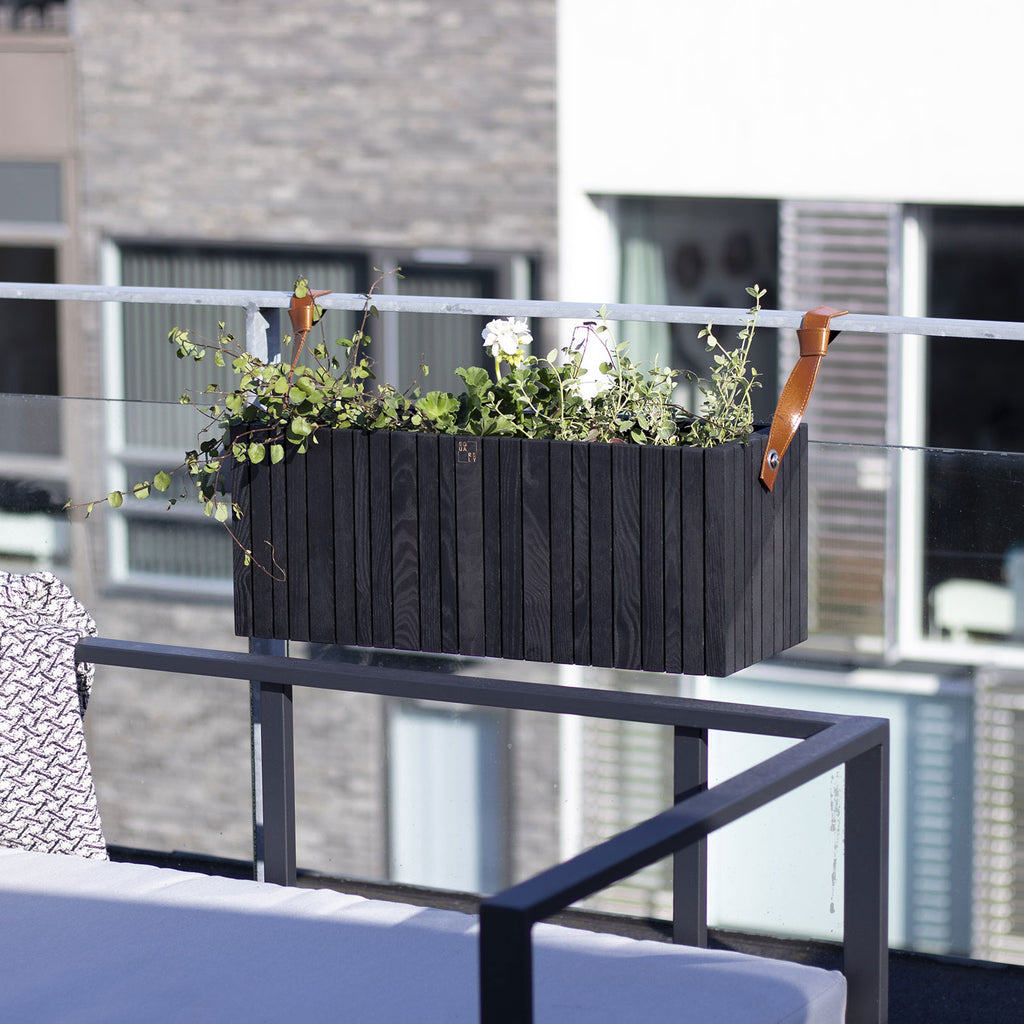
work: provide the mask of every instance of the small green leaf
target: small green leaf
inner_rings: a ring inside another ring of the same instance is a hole
[[[265,454],[265,450],[263,445],[252,441],[248,446],[248,455],[249,461],[253,464],[258,464],[262,462]]]
[[[230,510],[230,506],[224,502],[217,502],[214,515],[215,520],[222,523],[226,522],[229,516]]]
[[[270,460],[272,464],[276,464],[282,461],[284,457],[284,448],[282,444],[278,443],[270,444]]]
[[[157,490],[163,492],[167,490],[171,483],[171,476],[164,471],[160,471],[155,475],[153,483]]]
[[[112,508],[119,508],[123,503],[123,493],[119,491],[111,491],[108,495],[108,502]]]

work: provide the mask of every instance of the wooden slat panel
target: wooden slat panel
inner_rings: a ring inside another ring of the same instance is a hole
[[[641,664],[644,671],[665,671],[665,639],[666,629],[664,553],[665,544],[664,509],[663,505],[665,449],[651,446],[639,449],[640,477],[640,520],[639,524],[641,587]]]
[[[289,626],[288,601],[287,556],[288,545],[287,538],[287,500],[286,481],[283,465],[271,466],[267,458],[259,465],[267,467],[270,501],[270,534],[273,563],[272,586],[272,636],[277,637],[287,636]]]
[[[590,569],[591,573],[590,610],[592,664],[600,666],[613,666],[612,624],[612,488],[611,445],[593,444],[590,448],[589,470],[590,502]]]
[[[737,574],[734,528],[736,492],[733,476],[737,445],[729,444],[705,452],[705,482],[704,505],[706,585],[705,596],[705,654],[707,674],[719,676],[733,672],[736,662],[737,624],[735,620],[737,584]]]
[[[682,574],[683,556],[681,510],[681,481],[682,469],[679,449],[665,449],[663,457],[662,496],[662,541],[664,632],[664,671],[680,674],[683,670],[682,654],[683,642],[683,589]]]
[[[356,513],[356,475],[354,469],[354,448],[357,435],[354,431],[332,431],[330,437],[334,475],[332,482],[334,551],[335,562],[334,583],[336,642],[342,644],[356,643],[359,639],[357,628]]]
[[[417,484],[419,575],[420,641],[422,650],[434,652],[442,651],[442,634],[439,499],[439,439],[431,435],[417,435]]]
[[[441,651],[454,652],[458,650],[457,524],[455,497],[455,438],[448,434],[437,438],[438,449],[439,551],[439,572],[441,611]]]
[[[591,612],[590,524],[591,504],[589,490],[589,446],[581,443],[573,443],[571,447],[572,455],[572,498],[573,514],[572,533],[573,577],[572,596],[574,631],[574,663],[582,665],[591,665]]]
[[[335,580],[337,573],[334,548],[333,459],[331,432],[323,429],[317,435],[319,443],[311,445],[306,455],[306,477],[308,545],[313,556],[312,569],[309,575],[309,639],[314,642],[335,642]]]
[[[353,484],[352,490],[355,593],[355,613],[357,641],[361,646],[373,646],[372,571],[371,558],[369,433],[353,432],[352,464]]]
[[[461,654],[484,655],[484,536],[482,482],[481,439],[457,437],[455,447],[455,478],[457,535],[456,546],[458,589],[458,649]]]
[[[306,568],[309,564],[306,485],[307,467],[307,457],[296,453],[294,446],[289,445],[285,461],[277,465],[273,471],[278,478],[284,479],[287,495],[287,510],[288,524],[286,544],[288,567],[286,583],[288,598],[288,636],[298,641],[309,641],[309,584],[310,574]]]
[[[706,549],[704,527],[705,485],[704,450],[696,448],[680,449],[680,513],[682,548],[682,651],[683,671],[689,674],[705,674],[706,668],[705,622],[706,617],[705,596],[705,579]]]
[[[523,542],[521,445],[513,439],[499,439],[499,451],[501,559],[502,644],[504,658],[521,659],[524,655],[523,624]]]
[[[750,439],[747,452],[748,479],[745,521],[750,532],[751,562],[749,583],[750,631],[749,662],[755,663],[769,655],[765,654],[763,623],[764,614],[763,599],[763,582],[764,552],[762,540],[762,505],[768,493],[759,480],[760,467],[767,444],[767,435],[756,432]]]
[[[235,634],[239,636],[253,636],[253,585],[252,574],[254,567],[250,559],[247,565],[246,552],[252,548],[252,524],[249,462],[232,462],[232,501],[245,511],[241,518],[231,520],[231,527],[236,540],[233,553],[233,579],[235,626]]]
[[[393,643],[392,562],[390,462],[390,432],[378,431],[369,434],[370,563],[370,581],[373,646],[391,647]]]
[[[633,445],[612,445],[613,529],[612,537],[613,559],[613,654],[615,667],[637,669],[641,668],[641,613],[642,597],[640,533],[640,449]]]
[[[391,434],[391,517],[392,589],[394,646],[399,649],[420,650],[418,514],[416,439],[415,433],[396,431]]]
[[[571,486],[572,472],[572,447],[568,442],[555,441],[546,443],[550,456],[550,543],[552,660],[561,663],[572,663],[574,659],[573,603],[570,599],[574,587],[573,566],[573,495]]]
[[[551,660],[550,491],[549,464],[550,445],[526,443],[522,445],[523,564],[523,607],[524,657],[530,660]]]
[[[739,480],[739,491],[737,503],[738,527],[737,533],[740,540],[738,547],[738,563],[741,567],[739,596],[742,619],[742,644],[738,654],[741,664],[749,664],[756,660],[753,655],[755,626],[754,617],[754,594],[756,561],[754,556],[752,521],[754,505],[754,485],[758,485],[758,469],[753,460],[753,447],[745,443],[740,452],[741,470]]]
[[[499,527],[501,495],[500,468],[500,444],[498,438],[482,438],[481,442],[484,538],[484,625],[485,653],[488,657],[502,657],[501,553],[502,535]]]

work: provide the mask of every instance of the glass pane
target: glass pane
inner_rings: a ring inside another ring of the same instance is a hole
[[[806,648],[723,681],[469,659],[398,655],[291,644],[293,656],[432,667],[435,671],[881,716],[892,725],[891,934],[894,946],[1024,962],[1024,652],[1018,627],[1020,516],[1024,455],[959,451],[892,451],[864,446],[817,445],[813,474],[868,491],[930,476],[943,481],[941,515],[917,509],[918,546],[888,547],[881,563],[832,561],[830,601],[864,586],[867,575],[893,600],[908,593],[919,635],[912,663],[850,646],[836,653],[833,635],[814,626]],[[391,703],[371,696],[300,690],[295,693],[299,866],[364,879],[400,878],[401,808],[422,811],[417,828],[450,815],[456,826],[445,838],[471,848],[471,870],[440,884],[491,886],[522,879],[662,809],[672,799],[670,730],[509,712],[498,729],[488,715],[413,707],[413,735],[389,727]],[[96,401],[0,395],[0,414],[14,403],[41,416],[58,401],[77,448],[64,459],[0,453],[0,568],[19,572],[43,569],[57,573],[86,604],[102,636],[243,651],[222,579],[208,578],[207,538],[229,558],[231,542],[212,523],[190,521],[190,508],[165,510],[158,498],[121,514],[99,506],[89,521],[70,523],[62,508],[66,495],[84,500],[109,473]],[[149,675],[100,667],[86,723],[104,822],[110,842],[151,850],[184,850],[247,861],[251,854],[248,685]],[[775,808],[722,833],[711,847],[712,924],[763,933],[837,936],[842,916],[842,779],[837,774],[799,791]],[[587,901],[588,908],[666,919],[671,905],[670,872],[663,862]],[[714,733],[710,740],[712,777],[722,779],[771,749],[771,742]],[[441,725],[441,790],[408,795],[426,779],[431,729]],[[459,744],[482,781],[473,789],[452,769]],[[986,583],[991,600],[943,586],[948,581]],[[848,500],[824,508],[835,519],[862,515]],[[995,505],[984,501],[986,480],[1012,496]],[[113,579],[110,565],[131,564],[136,578]],[[464,804],[445,806],[445,787],[466,797]],[[186,568],[194,573],[186,584],[167,574]],[[843,463],[848,447],[860,461]]]
[[[620,265],[619,302],[735,308],[752,304],[744,289],[757,283],[768,292],[762,304],[768,309],[778,306],[778,205],[775,201],[659,198],[623,198],[619,200]],[[624,322],[614,325],[617,342],[629,341],[631,358],[647,363],[657,355],[660,364],[709,377],[710,359],[698,325],[654,325]],[[771,415],[777,390],[777,331],[760,329],[751,352],[751,362],[758,370],[763,387],[753,393],[755,418],[766,421]],[[695,388],[682,381],[677,399],[691,410],[699,405],[700,397]],[[729,348],[734,342],[734,328],[716,330],[717,338]]]
[[[0,299],[0,392],[14,394],[58,395],[59,389],[57,311],[56,302],[40,300]],[[0,280],[53,284],[56,280],[56,253],[51,247],[0,246]],[[34,440],[24,435],[14,442],[11,436],[16,429],[16,421],[0,425],[0,445],[17,444],[12,450],[25,450],[43,453],[55,451],[58,429],[56,420]]]
[[[0,222],[25,223],[62,223],[61,185],[61,167],[59,163],[41,162],[12,162],[0,161]],[[0,275],[0,279],[18,281],[36,280],[30,277],[12,277]],[[2,5],[0,5],[0,19],[2,19]]]
[[[389,726],[390,875],[395,881],[460,891],[493,893],[506,882],[503,852],[506,848],[505,813],[504,728],[497,715],[480,712],[459,712],[402,701],[392,707]]]
[[[341,292],[358,292],[359,261],[343,256],[333,257],[304,253],[126,246],[122,250],[122,283],[128,286],[243,289],[291,291],[297,276],[306,276],[317,289],[329,288]],[[139,402],[176,403],[184,390],[201,394],[210,382],[223,386],[234,378],[229,366],[219,370],[209,356],[201,362],[177,359],[166,337],[173,326],[189,330],[196,341],[217,342],[220,321],[244,349],[246,313],[241,309],[130,303],[123,306],[124,397]],[[175,429],[176,418],[172,407],[133,405],[126,411],[125,442],[132,447],[191,448],[194,436]],[[352,333],[353,315],[336,310],[325,317],[329,341]],[[281,312],[281,333],[292,333],[285,310]]]

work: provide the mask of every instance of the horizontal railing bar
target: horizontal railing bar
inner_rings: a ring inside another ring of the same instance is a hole
[[[81,662],[155,671],[169,671],[198,676],[229,678],[470,705],[699,728],[806,740],[844,717],[820,713],[695,700],[687,698],[456,675],[442,675],[424,671],[202,649],[101,638],[85,638],[76,645],[76,658]]]
[[[249,308],[287,308],[291,297],[288,292],[21,283],[0,283],[0,298],[9,298],[192,305]],[[504,317],[509,316],[579,320],[596,319],[601,303],[506,299],[481,299],[382,294],[373,296],[373,304],[380,312],[407,312]],[[1024,340],[1024,322],[890,316],[853,313],[832,320],[835,330],[858,333],[970,338],[982,340]],[[605,318],[612,321],[642,321],[704,325],[710,322],[720,327],[745,325],[748,310],[735,308],[605,303]],[[798,328],[804,311],[764,310],[758,316],[758,325],[765,328]],[[317,300],[326,309],[361,310],[366,302],[365,294],[333,293]]]
[[[885,741],[888,728],[887,720],[867,717],[848,717],[832,724],[815,735],[706,790],[700,792],[581,853],[484,901],[484,905],[501,906],[524,914],[537,921],[657,861],[807,783]]]

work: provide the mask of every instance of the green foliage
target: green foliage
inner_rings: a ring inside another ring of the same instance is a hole
[[[709,381],[687,374],[703,394],[703,407],[694,415],[673,402],[680,372],[656,365],[644,367],[629,360],[627,343],[616,344],[603,318],[578,326],[568,347],[538,357],[526,352],[532,336],[523,320],[491,321],[484,333],[484,346],[495,358],[494,377],[480,366],[457,369],[466,389],[459,396],[434,390],[422,395],[417,384],[402,392],[375,380],[372,362],[362,351],[370,339],[364,328],[377,313],[371,295],[387,275],[381,273],[367,294],[362,323],[351,337],[327,342],[318,306],[321,342],[302,346],[308,362],[265,362],[245,350],[221,323],[216,340],[195,339],[189,330],[175,327],[167,335],[177,358],[201,361],[210,355],[217,366],[231,366],[236,387],[228,392],[211,383],[198,395],[186,392],[179,401],[198,408],[209,420],[180,466],[104,498],[115,509],[129,494],[141,499],[171,489],[173,472],[185,471],[206,514],[223,523],[240,512],[224,498],[229,461],[278,464],[290,450],[304,454],[324,430],[347,428],[642,444],[710,446],[747,437],[752,430],[751,392],[761,384],[748,358],[764,291],[756,285],[746,290],[755,299],[736,349],[726,350],[714,336],[711,323],[701,332],[715,358]],[[586,370],[594,362],[585,358],[590,345],[598,346],[600,374]],[[311,295],[306,278],[296,280],[295,296],[301,298]],[[286,336],[281,342],[285,351],[293,340]],[[85,505],[87,517],[97,502]]]
[[[763,296],[767,292],[756,284],[745,290],[754,300],[744,327],[738,334],[739,345],[733,350],[724,349],[712,332],[713,325],[709,323],[698,337],[707,338],[707,350],[714,353],[714,367],[709,381],[693,377],[705,399],[699,417],[694,420],[688,431],[687,442],[704,447],[712,447],[730,440],[748,438],[753,429],[752,391],[761,386],[757,371],[749,362],[749,355]]]
[[[673,444],[677,442],[680,411],[671,401],[677,372],[655,366],[646,373],[626,357],[626,344],[606,348],[608,360],[600,366],[605,379],[597,384],[585,379],[583,362],[586,346],[608,330],[591,321],[578,330],[573,344],[560,352],[552,351],[542,358],[523,354],[512,363],[506,373],[492,380],[485,370],[477,367],[456,370],[466,386],[456,427],[459,433],[586,441],[618,441],[642,444]]]

